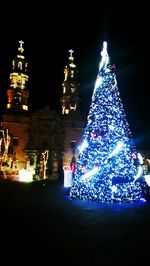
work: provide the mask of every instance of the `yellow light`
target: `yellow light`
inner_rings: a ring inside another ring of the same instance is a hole
[[[27,111],[28,110],[28,106],[24,105],[22,105],[22,109]]]
[[[69,109],[65,109],[65,114],[69,114]]]
[[[69,67],[75,68],[76,66],[76,65],[72,63],[68,64],[71,66]]]
[[[150,159],[147,159],[147,161],[150,165]]]
[[[10,109],[11,108],[11,104],[7,104],[7,109]]]
[[[21,55],[17,55],[17,59],[18,58],[24,59],[25,57]]]

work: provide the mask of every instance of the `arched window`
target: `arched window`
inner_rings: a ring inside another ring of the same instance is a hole
[[[18,67],[21,71],[22,69],[22,62],[19,61],[18,63]]]

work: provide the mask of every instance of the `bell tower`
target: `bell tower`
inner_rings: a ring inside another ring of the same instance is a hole
[[[64,80],[62,84],[63,88],[63,94],[61,98],[62,111],[62,115],[66,115],[71,114],[77,111],[79,106],[78,89],[79,84],[78,81],[78,71],[76,66],[74,62],[74,58],[73,55],[74,51],[72,50],[73,49],[69,50],[69,61],[67,65],[65,66],[64,71]]]
[[[64,79],[62,85],[63,89],[63,93],[61,99],[60,98],[62,109],[62,115],[64,130],[64,147],[63,166],[70,165],[71,168],[76,166],[75,165],[76,158],[78,155],[78,151],[77,147],[83,134],[84,124],[83,118],[81,117],[80,110],[80,104],[79,106],[80,99],[78,95],[79,93],[78,70],[76,65],[74,62],[74,58],[73,53],[75,52],[71,49],[69,52],[68,64],[65,66],[64,71]]]
[[[21,40],[20,39],[19,44],[17,56],[12,60],[12,71],[10,74],[10,86],[8,90],[7,91],[7,95],[8,99],[7,104],[7,110],[16,111],[20,112],[28,111],[28,106],[27,102],[29,94],[27,87],[28,76],[27,73],[27,63],[23,54],[24,50],[23,46],[24,42]]]

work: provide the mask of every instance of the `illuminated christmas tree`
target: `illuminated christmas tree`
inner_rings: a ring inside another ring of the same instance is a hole
[[[143,173],[142,163],[142,158],[140,154],[136,152],[136,150],[132,140],[131,132],[128,124],[120,95],[118,90],[115,72],[115,66],[111,65],[107,51],[107,43],[104,42],[101,54],[101,58],[98,75],[96,80],[91,102],[89,113],[87,119],[87,124],[83,136],[83,141],[79,147],[79,156],[76,165],[75,175],[70,192],[70,197],[75,198],[102,201],[116,201],[120,202],[135,201],[140,199],[142,194],[140,179]]]

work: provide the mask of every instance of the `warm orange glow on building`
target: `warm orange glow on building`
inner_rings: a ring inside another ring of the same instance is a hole
[[[23,45],[23,41],[19,41],[20,45],[18,49],[18,53],[16,57],[12,60],[12,71],[10,74],[10,87],[7,91],[7,95],[8,99],[7,108],[8,109],[20,111],[28,111],[28,106],[27,102],[29,94],[27,87],[28,78],[27,71],[27,65],[28,65],[23,54],[24,50]]]

